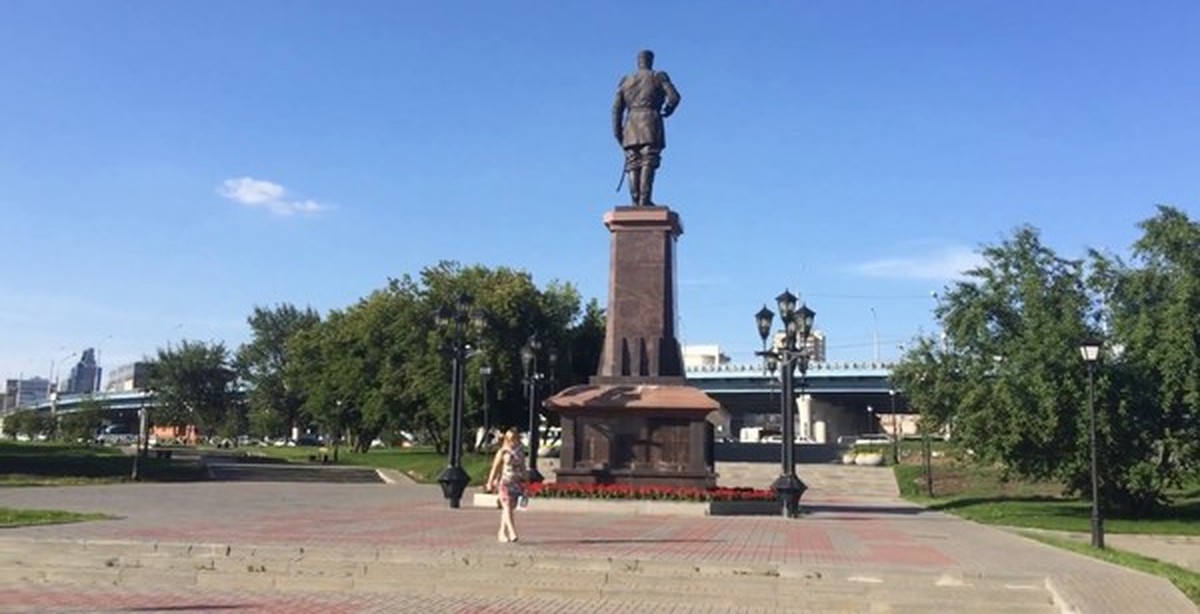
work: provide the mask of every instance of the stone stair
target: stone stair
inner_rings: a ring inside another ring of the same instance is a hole
[[[251,463],[230,463],[207,463],[208,479],[219,481],[264,482],[315,482],[338,483],[385,483],[377,470],[371,468],[334,466]]]
[[[863,466],[836,464],[798,464],[795,473],[810,488],[804,496],[804,500],[837,500],[842,499],[865,500],[894,500],[900,496],[892,468],[880,466]],[[780,466],[776,464],[750,463],[718,463],[716,468],[718,475],[718,486],[744,486],[767,488],[780,474]]]
[[[120,587],[170,586],[179,589],[358,594],[362,593],[503,598],[536,597],[628,604],[632,608],[734,609],[738,611],[793,611],[910,613],[938,612],[1018,614],[1050,614],[1059,612],[1043,579],[1033,577],[988,577],[949,572],[911,573],[869,573],[846,570],[820,570],[781,565],[698,563],[607,558],[581,558],[524,551],[518,544],[436,554],[387,548],[311,548],[280,546],[253,547],[206,544],[148,543],[113,541],[27,540],[0,538],[0,588],[25,586]]]

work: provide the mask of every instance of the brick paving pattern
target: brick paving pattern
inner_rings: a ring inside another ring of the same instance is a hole
[[[138,484],[95,487],[0,489],[0,506],[110,512],[118,519],[58,526],[28,527],[0,531],[0,612],[192,611],[301,612],[762,612],[777,611],[846,612],[1003,611],[1037,613],[1066,611],[1126,613],[1152,603],[1156,612],[1194,613],[1197,609],[1165,582],[1045,546],[1007,533],[876,496],[861,498],[830,491],[824,500],[805,498],[809,514],[805,518],[640,516],[538,511],[537,506],[516,516],[522,540],[515,544],[496,543],[497,514],[494,510],[471,508],[448,510],[436,487],[407,485],[303,483]],[[180,559],[185,562],[230,557],[232,570],[151,569],[188,544],[198,549]],[[124,566],[116,586],[99,569],[99,581],[85,582],[83,571],[92,553],[117,552]],[[273,585],[252,577],[254,555],[268,561]],[[289,555],[308,562],[277,570]],[[321,559],[334,571],[322,576]],[[53,568],[54,573],[39,575],[40,566]]]

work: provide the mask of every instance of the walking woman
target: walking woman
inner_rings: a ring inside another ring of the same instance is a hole
[[[501,509],[501,516],[498,537],[498,542],[517,542],[518,537],[513,517],[513,510],[524,493],[526,480],[525,456],[520,441],[518,429],[511,428],[504,433],[502,444],[494,457],[486,487],[489,492],[497,491]]]

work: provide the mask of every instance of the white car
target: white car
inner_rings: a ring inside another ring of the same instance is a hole
[[[861,434],[856,437],[854,441],[854,445],[874,445],[891,444],[891,437],[884,433],[869,433],[867,434]]]
[[[137,442],[138,436],[128,426],[121,424],[113,424],[103,428],[96,438],[96,442],[105,445],[129,445]]]

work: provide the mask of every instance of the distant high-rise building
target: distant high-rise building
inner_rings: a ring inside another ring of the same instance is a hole
[[[815,363],[826,362],[827,358],[826,353],[826,336],[821,330],[813,329],[805,344],[808,349],[809,357],[810,361]],[[784,334],[780,332],[775,335],[773,346],[777,350],[783,346]]]
[[[7,379],[5,387],[5,409],[18,408],[33,405],[48,400],[51,389],[51,384],[50,380],[38,377],[28,379]]]
[[[94,348],[87,348],[82,353],[80,360],[71,370],[70,375],[63,392],[67,394],[83,394],[97,392],[101,373],[101,368],[96,364]]]
[[[149,377],[152,366],[147,362],[137,362],[115,368],[110,374],[105,387],[105,391],[116,392],[126,392],[145,389],[149,383]]]
[[[685,368],[689,369],[709,367],[718,367],[730,362],[730,358],[721,352],[719,345],[685,345],[681,348]]]

